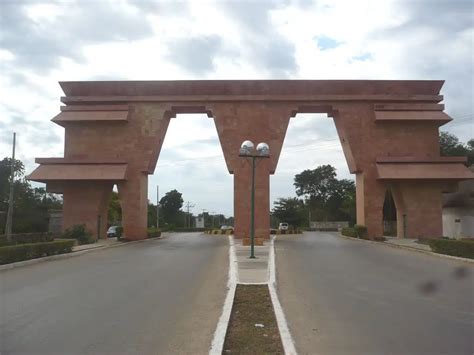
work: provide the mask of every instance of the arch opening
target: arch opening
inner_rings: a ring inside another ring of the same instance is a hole
[[[392,193],[391,189],[387,189],[385,194],[383,206],[383,230],[384,236],[388,236],[395,237],[397,236],[397,210],[395,202]]]
[[[272,215],[271,222],[272,228],[277,228],[279,223],[286,222],[296,228],[325,229],[337,229],[344,225],[351,225],[355,223],[356,216],[355,207],[355,182],[349,171],[336,126],[330,115],[330,107],[305,107],[292,115],[286,134],[276,172],[271,178],[271,203]],[[280,211],[285,206],[294,211],[293,216],[289,212],[286,218],[293,218],[288,222],[281,219],[286,217]]]
[[[210,111],[203,107],[174,107],[161,149],[154,173],[148,177],[148,227],[154,227],[158,225],[161,229],[194,230],[209,228],[216,228],[233,223],[233,202],[232,177],[228,171],[214,121]],[[181,207],[173,212],[164,203],[174,196],[178,201],[182,199]],[[157,202],[160,206],[157,219]]]

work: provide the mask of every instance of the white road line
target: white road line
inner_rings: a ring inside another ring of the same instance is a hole
[[[232,309],[235,293],[238,277],[237,261],[236,257],[233,237],[229,234],[229,273],[227,286],[228,290],[224,304],[222,313],[219,319],[214,335],[209,354],[215,355],[222,354],[224,342]]]
[[[278,327],[280,332],[280,335],[285,353],[285,354],[290,355],[297,354],[293,340],[281,305],[278,298],[276,290],[276,266],[275,262],[274,241],[274,237],[272,237],[271,242],[270,248],[268,272],[269,276],[269,283],[268,285],[274,309]]]

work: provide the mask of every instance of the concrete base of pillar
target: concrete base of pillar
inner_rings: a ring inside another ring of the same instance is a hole
[[[266,239],[262,238],[254,238],[254,245],[257,246],[263,246],[264,240]],[[251,239],[249,238],[243,238],[242,241],[242,245],[245,246],[250,246],[251,244]]]

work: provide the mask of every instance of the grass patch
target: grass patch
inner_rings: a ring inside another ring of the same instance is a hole
[[[433,252],[454,256],[467,258],[474,259],[474,241],[460,240],[438,239],[430,239],[429,244]]]
[[[284,352],[270,296],[267,285],[237,285],[233,306],[225,340],[223,354],[283,354]],[[256,324],[263,325],[263,327],[256,326]]]

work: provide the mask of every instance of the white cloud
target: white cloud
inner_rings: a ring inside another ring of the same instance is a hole
[[[91,2],[78,1],[52,2],[7,1],[0,4],[0,157],[10,155],[11,131],[19,132],[18,154],[30,171],[34,166],[34,156],[63,156],[63,129],[48,121],[58,112],[59,98],[62,94],[57,82],[66,80],[264,79],[269,78],[321,79],[445,79],[444,93],[447,112],[459,120],[442,127],[456,134],[463,142],[474,136],[473,77],[474,29],[473,4],[470,0],[369,1],[295,1],[222,2],[204,1],[183,3],[132,0]],[[150,178],[149,197],[155,202],[155,185],[159,183],[163,192],[176,188],[184,193],[184,198],[210,210],[232,214],[232,176],[227,173],[213,120],[202,115],[185,115],[172,120],[154,176]],[[328,163],[335,166],[340,177],[350,177],[331,118],[312,115],[299,115],[291,120],[276,175],[271,178],[272,187],[271,198],[294,195],[293,176],[303,170]],[[320,38],[330,39],[337,45],[317,46]]]

